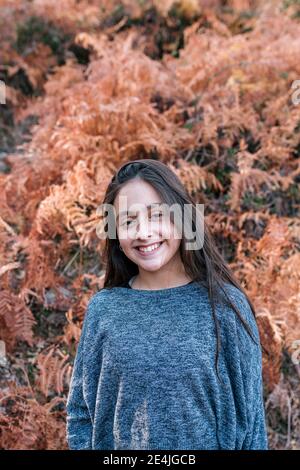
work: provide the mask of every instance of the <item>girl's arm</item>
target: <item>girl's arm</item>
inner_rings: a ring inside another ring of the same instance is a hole
[[[256,345],[250,337],[242,325],[238,321],[238,339],[241,375],[242,377],[244,401],[245,405],[245,413],[246,431],[242,442],[241,449],[254,450],[268,450],[268,443],[265,416],[264,400],[263,393],[262,360],[262,354],[259,331],[256,321],[253,316],[250,306],[246,299],[243,297],[241,308],[244,318],[250,327],[252,333],[258,344]]]
[[[84,318],[80,339],[76,353],[67,401],[66,407],[67,415],[66,421],[67,441],[70,449],[75,450],[92,449],[92,422],[86,402],[83,395],[83,367],[84,345],[85,335],[86,337],[88,308]]]
[[[268,444],[266,428],[264,404],[263,399],[261,394],[258,398],[253,420],[251,426],[251,428],[247,434],[245,439],[243,443],[242,449],[257,450],[268,450]]]
[[[241,360],[244,382],[244,390],[246,403],[248,426],[246,435],[242,444],[242,449],[251,450],[268,450],[268,443],[265,416],[264,400],[263,395],[262,364],[262,355],[260,347],[256,346],[254,344],[249,347],[249,351],[245,353],[244,357]],[[256,337],[258,337],[258,329],[256,329]],[[251,356],[249,360],[249,355]]]

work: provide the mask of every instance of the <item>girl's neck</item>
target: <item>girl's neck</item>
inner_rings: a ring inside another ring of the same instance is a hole
[[[174,287],[178,287],[185,284],[193,280],[185,273],[182,274],[174,276],[170,276],[164,278],[161,276],[157,276],[153,274],[151,277],[147,276],[146,277],[138,274],[131,278],[130,285],[133,289],[147,289],[151,290],[171,288]]]

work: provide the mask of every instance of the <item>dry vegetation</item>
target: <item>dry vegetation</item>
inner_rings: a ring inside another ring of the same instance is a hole
[[[65,430],[65,405],[75,352],[88,299],[103,285],[102,241],[96,236],[95,227],[99,221],[96,212],[113,172],[125,161],[138,158],[157,158],[171,166],[198,202],[205,203],[205,213],[220,249],[249,294],[256,308],[261,337],[268,354],[264,354],[264,373],[266,408],[270,449],[300,449],[300,366],[295,361],[300,333],[299,253],[300,109],[291,99],[293,81],[300,78],[300,1],[211,0],[149,1],[62,0],[59,4],[50,0],[0,0],[1,15],[0,79],[6,83],[6,105],[0,105],[0,342],[0,449],[66,449]]]

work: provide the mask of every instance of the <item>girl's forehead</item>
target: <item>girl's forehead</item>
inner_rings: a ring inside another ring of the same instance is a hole
[[[115,198],[114,205],[117,211],[124,210],[122,206],[126,206],[125,209],[136,210],[145,210],[151,206],[156,206],[163,203],[162,199],[155,189],[149,185],[142,188],[134,186],[138,184],[136,181],[135,185],[127,185],[123,187]]]
[[[133,179],[135,180],[128,181],[120,190],[118,194],[118,196],[127,195],[125,196],[132,197],[142,194],[146,197],[151,198],[156,198],[160,199],[160,197],[158,193],[154,187],[149,183],[145,181],[138,179]]]

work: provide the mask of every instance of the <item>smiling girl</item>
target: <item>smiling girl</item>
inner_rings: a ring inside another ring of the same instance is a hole
[[[263,394],[261,345],[253,305],[218,251],[204,219],[200,217],[197,206],[173,171],[165,164],[156,160],[144,159],[125,163],[116,173],[108,186],[103,203],[113,206],[117,237],[107,237],[103,255],[106,271],[103,289],[93,295],[89,302],[75,359],[67,404],[67,438],[70,449],[237,449],[268,449]],[[201,242],[190,245],[186,229],[186,224]],[[169,209],[174,206],[182,210],[179,217]],[[202,229],[203,237],[197,237]]]

